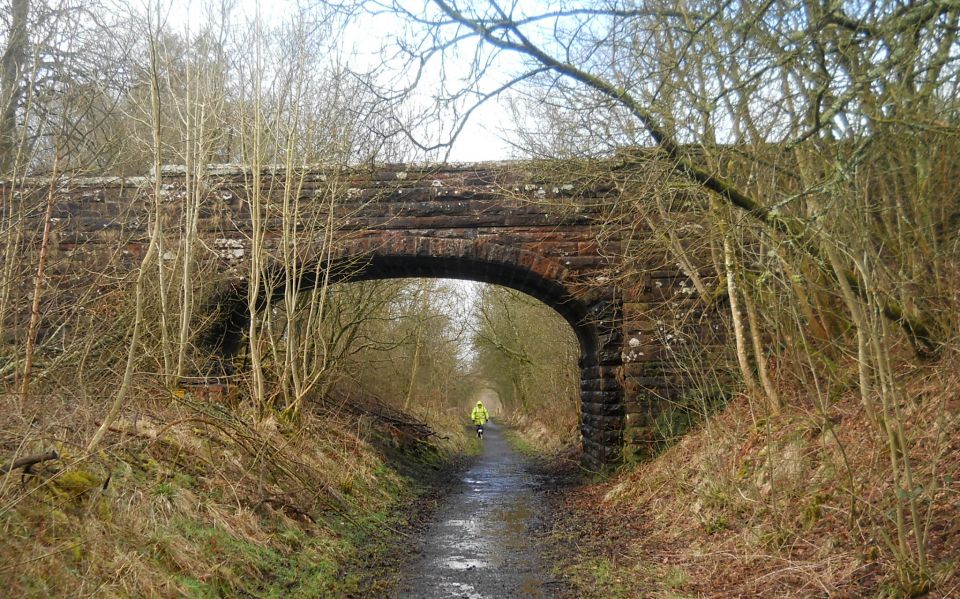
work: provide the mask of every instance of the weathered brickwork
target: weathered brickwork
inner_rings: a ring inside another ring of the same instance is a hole
[[[582,433],[585,461],[590,466],[615,463],[645,448],[651,423],[663,404],[683,391],[685,373],[676,370],[672,357],[677,343],[691,343],[692,335],[672,343],[670,314],[682,313],[688,284],[679,269],[652,268],[629,285],[619,277],[620,240],[614,235],[599,233],[620,193],[613,185],[563,180],[554,173],[548,182],[531,167],[517,162],[433,167],[387,166],[370,169],[317,170],[286,178],[283,173],[268,173],[258,179],[263,198],[264,252],[275,257],[282,249],[284,225],[281,195],[298,202],[298,222],[285,228],[299,235],[295,258],[306,267],[322,260],[334,282],[404,277],[438,277],[468,279],[511,287],[539,299],[559,312],[575,331],[581,346]],[[61,291],[82,282],[76,273],[89,272],[108,256],[121,255],[115,275],[135,269],[147,244],[149,216],[153,208],[153,179],[99,179],[69,181],[58,193],[55,204],[53,280]],[[248,314],[245,301],[253,225],[250,197],[255,184],[250,172],[214,166],[204,179],[205,192],[197,226],[203,247],[218,261],[225,295],[235,300],[207,337],[209,350],[225,363],[241,344]],[[180,231],[185,194],[184,174],[173,168],[163,171],[161,191],[173,245]],[[321,242],[328,222],[334,225],[332,253]],[[305,267],[302,283],[308,289],[315,269]],[[46,187],[37,182],[32,191],[43,194]],[[280,287],[266,291],[276,296],[284,293]],[[278,267],[268,258],[266,269]],[[11,187],[0,188],[9,198]]]
[[[659,268],[645,272],[640,283],[630,286],[625,296],[623,325],[624,335],[623,365],[624,381],[624,444],[628,457],[645,457],[656,451],[666,432],[658,429],[657,420],[665,410],[678,406],[689,406],[692,399],[689,395],[721,394],[728,378],[724,373],[729,364],[725,355],[724,301],[705,308],[690,280],[678,266],[672,269]],[[716,284],[715,277],[708,273],[707,280],[712,286]]]

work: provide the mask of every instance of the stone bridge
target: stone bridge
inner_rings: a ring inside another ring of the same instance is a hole
[[[622,277],[623,241],[612,225],[623,192],[614,182],[544,171],[524,162],[426,166],[403,165],[290,172],[268,170],[258,176],[237,167],[211,166],[202,178],[203,192],[196,223],[201,241],[222,272],[221,316],[205,337],[209,351],[227,362],[242,343],[248,320],[247,297],[251,252],[257,239],[264,257],[265,282],[284,248],[296,237],[295,259],[301,267],[300,290],[311,288],[320,272],[332,282],[408,277],[438,277],[470,280],[507,286],[533,296],[558,312],[575,331],[581,349],[581,427],[585,462],[591,466],[615,463],[644,450],[658,406],[681,391],[683,377],[665,366],[654,306],[677,295],[684,278],[677,268],[652,263],[637,276]],[[108,252],[124,254],[128,269],[134,269],[146,245],[154,202],[152,177],[76,179],[60,184],[54,201],[52,250],[57,257],[59,287],[69,286],[71,270],[93,270]],[[161,191],[170,248],[181,242],[187,183],[184,169],[166,166],[161,175]],[[284,286],[268,282],[264,295],[283,296]],[[39,180],[30,186],[40,196],[47,192]],[[3,186],[5,195],[23,192]]]

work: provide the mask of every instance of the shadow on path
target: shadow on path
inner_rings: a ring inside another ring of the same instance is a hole
[[[490,422],[485,428],[482,456],[462,475],[461,488],[452,494],[436,516],[436,520],[426,531],[422,540],[422,555],[408,567],[408,573],[397,596],[404,599],[468,598],[472,599],[556,597],[562,595],[559,582],[549,576],[549,569],[539,555],[536,536],[530,532],[541,519],[544,505],[536,490],[539,485],[538,477],[527,470],[527,461],[509,446],[500,427]]]

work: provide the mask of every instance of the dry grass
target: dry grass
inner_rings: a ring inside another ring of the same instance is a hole
[[[796,390],[788,405],[793,406],[775,418],[761,419],[743,397],[734,401],[721,413],[659,457],[607,481],[568,496],[555,534],[571,577],[579,583],[583,595],[637,597],[896,597],[908,594],[897,586],[896,564],[882,537],[890,532],[895,493],[890,481],[888,454],[881,435],[865,420],[860,404],[848,392],[823,409],[815,398]],[[960,378],[955,364],[940,364],[903,375],[908,398],[904,405],[912,459],[923,488],[921,506],[930,513],[929,553],[935,581],[929,597],[954,597],[960,593],[960,517]]]
[[[315,411],[294,427],[271,421],[250,424],[253,420],[211,403],[164,398],[146,395],[117,423],[97,456],[82,456],[84,430],[62,426],[70,418],[43,413],[31,427],[16,418],[3,424],[2,455],[21,455],[38,448],[55,447],[63,457],[23,477],[17,471],[0,480],[0,582],[6,596],[68,597],[280,596],[295,592],[297,597],[363,595],[358,564],[398,535],[397,505],[415,494],[414,482],[392,469],[374,442],[391,443],[374,420]]]
[[[528,453],[555,456],[572,450],[577,438],[577,416],[575,412],[561,409],[545,410],[546,413],[532,415],[516,414],[507,420],[507,424],[512,427],[515,432],[514,441],[518,448]]]

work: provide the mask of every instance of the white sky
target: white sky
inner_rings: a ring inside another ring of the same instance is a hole
[[[449,160],[455,162],[502,160],[511,158],[513,153],[511,146],[502,139],[510,128],[507,108],[493,99],[475,110],[450,151]],[[358,70],[368,70],[383,64],[382,47],[392,34],[402,28],[400,18],[391,14],[365,15],[351,21],[349,28],[343,32],[345,49],[350,48],[351,66]],[[418,94],[425,105],[431,104],[430,92],[441,87],[439,73],[435,71],[426,71],[426,78],[421,81],[418,87]],[[468,76],[469,67],[464,63],[458,65],[449,54],[446,58],[446,75],[451,79]]]
[[[515,150],[502,139],[510,133],[509,110],[494,99],[475,110],[451,149],[448,160],[454,162],[493,161],[515,158]],[[344,42],[342,48],[350,58],[351,68],[358,71],[366,71],[382,64],[381,47],[390,34],[400,29],[399,18],[393,15],[383,14],[375,16],[367,15],[351,20],[348,29],[342,32]],[[252,18],[258,14],[268,24],[279,24],[295,10],[296,0],[237,0],[237,11]],[[170,0],[169,25],[176,30],[195,28],[205,20],[205,6],[209,6],[210,0]],[[420,83],[421,98],[425,105],[429,102],[429,90],[439,87],[437,75],[433,73]],[[448,61],[446,67],[448,76],[457,77],[457,65]],[[467,66],[461,64],[462,72],[466,77]]]

